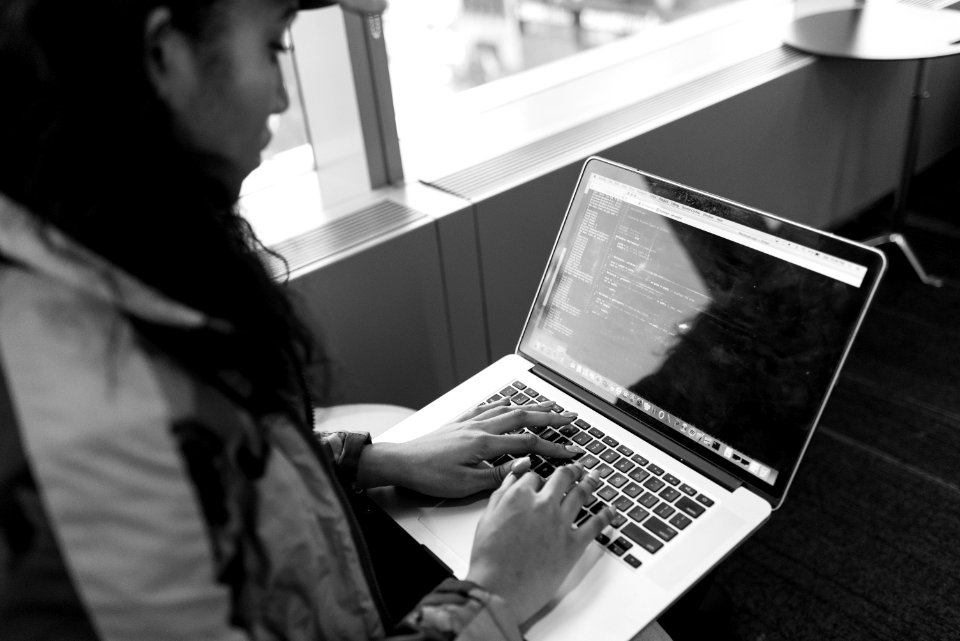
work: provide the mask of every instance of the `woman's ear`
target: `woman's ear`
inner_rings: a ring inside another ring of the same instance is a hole
[[[157,7],[149,12],[144,23],[144,61],[148,77],[158,97],[171,109],[177,112],[184,108],[193,95],[197,84],[197,70],[194,50],[188,36],[173,24],[171,11],[166,7]]]

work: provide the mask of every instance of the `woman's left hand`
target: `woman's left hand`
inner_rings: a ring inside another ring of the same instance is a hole
[[[426,494],[441,497],[461,497],[499,486],[514,464],[512,460],[493,467],[486,463],[504,454],[512,454],[519,457],[534,453],[547,458],[572,459],[584,451],[573,443],[562,445],[545,440],[531,433],[512,433],[524,427],[560,427],[574,421],[576,414],[570,412],[556,413],[550,410],[556,405],[551,402],[520,407],[510,406],[508,401],[502,400],[475,408],[462,415],[454,422],[422,437],[403,443],[377,443],[366,447],[361,455],[357,481],[359,487],[373,487],[385,485],[398,485]]]

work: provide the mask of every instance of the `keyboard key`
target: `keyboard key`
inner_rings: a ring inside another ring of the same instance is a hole
[[[623,493],[631,498],[636,498],[639,494],[643,492],[642,488],[637,484],[632,482],[622,489]]]
[[[702,494],[701,494],[696,497],[696,501],[707,507],[710,507],[714,505],[714,501]]]
[[[509,386],[498,392],[501,396],[509,398],[518,393],[518,389],[513,387]]]
[[[576,435],[581,433],[579,429],[575,426],[571,424],[567,424],[562,426],[555,429],[561,434],[568,437],[573,437]]]
[[[586,446],[586,450],[594,454],[599,454],[606,449],[604,445],[599,441],[594,440]]]
[[[617,470],[625,474],[630,472],[636,465],[627,458],[622,458],[618,460],[614,466]]]
[[[687,484],[681,484],[679,489],[684,493],[692,497],[697,494],[697,490],[691,486]]]
[[[614,473],[607,479],[607,483],[618,489],[624,486],[628,481],[627,477],[619,473]]]
[[[645,507],[650,508],[660,502],[657,496],[649,492],[647,492],[639,499],[639,503]]]
[[[600,463],[599,459],[592,455],[588,454],[579,460],[580,464],[587,469],[591,469]]]
[[[596,438],[602,439],[605,435],[605,433],[598,429],[594,427],[592,427],[588,424],[586,424],[586,428],[582,425],[579,425],[578,421],[573,422],[583,429],[589,428],[588,430],[590,434]]]
[[[628,554],[624,557],[624,561],[626,562],[634,568],[637,568],[641,566],[641,562],[632,555]]]
[[[662,478],[665,482],[673,486],[679,485],[680,480],[676,477],[671,474],[667,474]]]
[[[627,551],[633,547],[633,543],[624,537],[620,535],[613,543],[623,550],[623,551]]]
[[[612,501],[618,495],[617,491],[613,488],[605,485],[597,491],[597,495],[602,499],[608,502]]]
[[[606,464],[601,463],[599,467],[597,468],[597,472],[601,479],[605,479],[613,473],[613,468]]]
[[[545,461],[541,464],[532,470],[545,479],[548,477],[555,471],[556,467],[549,462]]]
[[[634,451],[624,445],[617,446],[617,451],[627,457],[633,456]]]
[[[602,533],[596,536],[595,540],[602,545],[605,546],[610,542],[610,540],[608,536]]]
[[[668,504],[661,502],[653,511],[656,515],[664,519],[668,519],[676,510]]]
[[[630,478],[639,483],[643,482],[645,480],[650,477],[650,473],[643,469],[638,468],[630,473],[629,476]]]
[[[572,437],[572,441],[577,444],[582,446],[589,442],[593,440],[589,434],[585,432],[580,432]]]
[[[542,395],[540,395],[536,397],[536,401],[539,403],[544,403],[549,401],[550,399]]]
[[[627,516],[639,523],[645,520],[649,515],[650,513],[638,506],[635,506],[634,508],[627,512]]]
[[[607,436],[602,439],[604,443],[605,444],[611,447],[617,447],[619,444],[619,442],[611,437]]]
[[[564,412],[564,408],[562,406],[558,405],[555,404],[551,411],[558,414]]]
[[[552,429],[548,428],[540,432],[540,438],[551,442],[562,436]]]
[[[676,508],[687,515],[694,518],[698,518],[706,510],[703,506],[687,497],[685,496],[677,500],[675,504]]]
[[[663,488],[666,485],[659,478],[652,477],[643,483],[643,486],[652,491],[656,492]]]
[[[628,538],[637,544],[651,554],[655,553],[663,547],[663,543],[643,530],[634,523],[628,523],[622,528],[621,532]]]
[[[537,391],[532,388],[529,388],[529,387],[524,390],[525,394],[532,398],[536,398],[539,394]]]
[[[658,466],[652,463],[647,465],[647,469],[654,475],[659,476],[663,474],[664,470]]]
[[[608,463],[612,464],[621,458],[619,454],[614,450],[610,449],[606,449],[600,456],[601,459]]]
[[[621,556],[625,553],[625,549],[618,545],[616,541],[615,541],[606,546],[606,547],[610,552],[617,556]]]
[[[514,387],[519,390],[523,390],[527,387],[526,386],[525,384],[519,381],[514,381],[513,386]]]
[[[578,419],[574,421],[573,420],[573,424],[582,429],[588,429],[592,426],[588,423],[582,419]]]
[[[682,513],[676,513],[670,521],[670,524],[680,530],[684,529],[693,521]]]
[[[649,462],[647,459],[637,454],[630,457],[634,462],[641,466],[646,466]]]
[[[625,512],[631,510],[634,506],[633,502],[626,497],[621,496],[613,502],[613,506],[620,512]]]
[[[669,541],[676,536],[677,531],[656,517],[652,516],[643,522],[643,527],[649,530],[665,541]]]
[[[618,513],[611,522],[610,526],[616,529],[627,523],[627,519],[623,515]]]
[[[671,487],[666,487],[659,494],[662,500],[667,502],[671,502],[681,496],[680,492],[675,489]]]
[[[531,399],[523,393],[518,393],[511,398],[512,402],[517,405],[522,405],[529,404],[532,399]]]
[[[503,398],[500,394],[496,394],[486,400],[485,402],[488,403],[492,403],[497,401]]]

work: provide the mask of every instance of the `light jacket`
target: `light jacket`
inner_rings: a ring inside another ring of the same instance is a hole
[[[502,599],[466,582],[447,581],[426,597],[397,628],[386,630],[365,551],[339,477],[349,478],[369,437],[361,434],[324,434],[313,444],[305,431],[279,416],[257,419],[139,336],[131,319],[190,330],[227,331],[204,314],[163,296],[37,220],[0,194],[0,458],[0,637],[4,639],[163,640],[379,639],[392,634],[405,639],[520,639],[519,631]]]

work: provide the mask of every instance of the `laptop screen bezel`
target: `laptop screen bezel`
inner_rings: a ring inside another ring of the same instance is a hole
[[[643,184],[660,184],[680,194],[690,194],[699,199],[708,199],[713,206],[710,213],[731,220],[736,216],[737,221],[777,221],[777,225],[753,226],[779,236],[787,229],[817,238],[818,248],[868,268],[861,285],[866,293],[855,323],[850,332],[823,398],[796,457],[780,470],[775,485],[766,483],[736,464],[714,453],[688,444],[687,440],[657,421],[629,414],[631,421],[624,424],[622,411],[609,404],[601,404],[610,408],[610,418],[642,438],[646,437],[635,425],[642,425],[668,441],[681,451],[733,476],[742,484],[764,498],[776,509],[783,501],[839,377],[840,372],[886,267],[886,257],[879,250],[700,190],[599,157],[593,156],[584,162],[551,251],[550,256],[527,315],[516,349],[517,353],[545,368],[571,386],[589,393],[583,386],[547,361],[541,360],[537,354],[523,349],[538,302],[543,294],[543,288],[553,277],[553,269],[560,267],[553,260],[564,229],[572,213],[577,211],[585,191],[584,181],[594,173],[615,180],[643,188]]]

